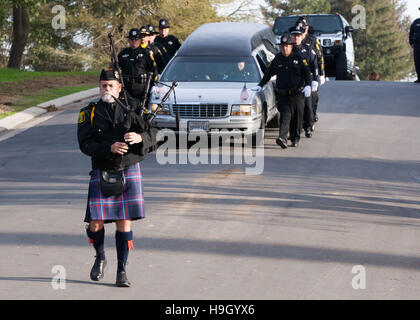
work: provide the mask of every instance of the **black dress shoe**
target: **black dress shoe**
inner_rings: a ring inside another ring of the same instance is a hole
[[[287,146],[287,142],[286,140],[279,137],[277,139],[276,137],[276,142],[280,147],[281,145],[281,148],[285,149],[289,146]]]
[[[313,134],[311,129],[310,127],[305,130],[305,134],[306,138],[311,138]]]
[[[299,143],[297,140],[293,140],[291,146],[294,147],[298,147]]]
[[[318,122],[319,119],[317,115],[314,115],[314,122]]]
[[[91,270],[90,275],[91,280],[96,281],[98,281],[104,277],[104,270],[106,266],[107,262],[107,260],[101,260],[99,256],[100,255],[97,255],[95,261],[95,262]]]
[[[118,273],[117,271],[116,281],[116,285],[119,287],[130,287],[131,285],[132,284],[128,281],[127,276],[125,271],[119,271]]]

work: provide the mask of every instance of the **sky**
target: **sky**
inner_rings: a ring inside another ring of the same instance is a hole
[[[420,5],[420,0],[402,0],[406,2],[407,9],[407,13],[411,18],[413,20],[417,18],[420,18],[420,13],[419,9]],[[259,6],[261,5],[265,5],[267,3],[263,0],[253,0],[255,1],[251,1],[251,4],[246,8],[249,9],[259,10]],[[224,6],[220,9],[219,10],[220,13],[225,12],[230,12],[232,11],[228,9],[230,8],[236,8],[234,4],[228,6]],[[263,16],[259,15],[261,20],[260,22],[264,22],[262,17]],[[238,0],[233,2],[239,2],[239,0]]]
[[[406,0],[407,10],[407,14],[411,16],[412,20],[417,19],[415,18],[420,18],[420,13],[419,9],[420,5],[420,0]]]

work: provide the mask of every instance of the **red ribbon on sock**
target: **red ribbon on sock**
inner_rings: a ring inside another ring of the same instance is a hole
[[[128,246],[129,251],[130,250],[134,249],[133,241],[131,240],[130,240],[127,242]]]

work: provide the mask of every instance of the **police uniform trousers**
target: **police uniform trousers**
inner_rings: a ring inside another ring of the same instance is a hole
[[[314,121],[313,100],[313,94],[312,96],[307,98],[305,96],[304,100],[304,104],[303,123],[303,129],[305,129],[305,131],[308,127],[312,127]]]
[[[88,222],[92,220],[100,220],[106,223],[113,222],[117,220],[123,220],[127,219],[132,220],[137,220],[145,217],[144,206],[143,186],[142,182],[143,180],[139,162],[125,169],[124,174],[126,181],[126,185],[122,195],[106,197],[102,194],[100,187],[100,179],[101,171],[100,169],[96,169],[90,172],[91,176],[89,186],[87,206],[85,220],[83,221]]]
[[[312,92],[312,107],[313,115],[313,119],[315,119],[316,114],[317,116],[317,111],[319,99],[318,91],[314,92]]]
[[[280,116],[279,137],[286,140],[289,134],[292,141],[299,141],[300,137],[300,133],[302,129],[302,125],[304,108],[304,97],[302,93],[298,93],[297,95],[287,95],[277,94],[277,108],[280,112]]]

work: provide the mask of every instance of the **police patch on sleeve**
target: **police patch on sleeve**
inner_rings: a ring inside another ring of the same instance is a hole
[[[79,114],[78,121],[79,124],[81,124],[85,122],[86,120],[86,118],[85,111],[81,111]]]

